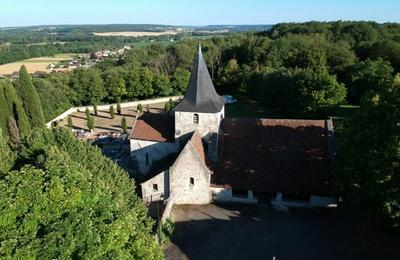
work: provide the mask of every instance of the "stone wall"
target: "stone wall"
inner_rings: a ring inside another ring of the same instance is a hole
[[[171,183],[170,181],[171,195],[175,204],[208,204],[210,201],[210,172],[203,161],[200,158],[196,152],[190,141],[189,141],[182,151],[177,159],[171,168]],[[191,182],[191,178],[193,178],[193,185]]]
[[[301,208],[312,208],[335,207],[336,205],[335,199],[333,197],[323,196],[310,196],[310,200],[292,200],[284,199],[282,193],[278,192],[275,198],[271,200],[271,204],[275,207]]]
[[[171,99],[174,101],[178,101],[182,99],[182,96],[173,96],[171,97],[167,97],[151,99],[136,101],[121,103],[120,104],[122,108],[127,107],[136,107],[139,103],[143,105],[167,102]],[[67,110],[59,115],[58,116],[47,123],[46,124],[47,127],[51,127],[51,124],[54,122],[60,121],[69,115],[75,112],[80,111],[85,111],[86,108],[89,108],[90,112],[94,110],[93,106],[82,106],[80,107],[73,107]],[[117,103],[112,103],[114,104],[110,104],[98,105],[97,108],[99,110],[109,110],[110,105],[111,106],[115,106],[113,107],[116,108]]]
[[[180,146],[178,142],[159,142],[140,140],[134,139],[130,139],[130,143],[131,155],[133,159],[137,161],[138,168],[143,177],[147,174],[151,164],[166,157],[167,155],[178,152]],[[148,162],[146,157],[146,155],[148,153]]]
[[[167,171],[162,172],[150,179],[140,184],[142,192],[142,197],[145,202],[150,202],[165,199],[169,197],[169,170],[165,170]],[[157,185],[157,189],[154,189],[154,185]]]
[[[217,187],[210,187],[210,189],[212,196],[212,200],[217,202],[234,203],[239,203],[256,204],[258,199],[254,197],[253,192],[252,190],[248,191],[248,193],[247,197],[237,197],[233,196],[232,191],[233,190],[229,188]]]

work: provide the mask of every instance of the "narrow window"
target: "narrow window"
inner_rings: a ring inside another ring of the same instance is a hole
[[[194,186],[194,179],[192,176],[190,179],[190,185],[191,187]]]
[[[157,184],[153,184],[153,191],[158,191],[158,185]]]
[[[149,155],[150,154],[146,153],[146,165],[149,165]]]
[[[198,114],[194,114],[193,117],[193,122],[194,124],[198,124],[199,122],[199,115]]]

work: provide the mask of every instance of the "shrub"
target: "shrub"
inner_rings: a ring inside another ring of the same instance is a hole
[[[85,110],[86,118],[89,119],[90,115],[90,111],[88,107],[87,106]]]
[[[114,119],[115,117],[115,113],[114,106],[110,106],[109,111],[111,119]]]
[[[89,116],[88,120],[87,118],[87,126],[89,130],[93,130],[94,128],[94,118],[92,116]]]
[[[122,127],[123,133],[127,133],[127,128],[128,128],[126,119],[124,116],[121,121],[121,125]]]
[[[69,115],[67,119],[68,123],[68,127],[72,129],[73,127],[72,117]]]
[[[137,111],[142,113],[143,112],[143,108],[142,104],[139,103],[137,106]]]
[[[118,101],[117,106],[117,111],[118,115],[121,115],[122,111],[121,105]]]

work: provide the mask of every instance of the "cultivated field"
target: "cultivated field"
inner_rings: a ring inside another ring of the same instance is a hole
[[[179,32],[173,31],[155,32],[143,32],[127,31],[125,32],[109,32],[97,33],[93,33],[94,35],[99,36],[119,36],[132,37],[151,36],[171,35],[175,35]]]
[[[50,72],[51,70],[52,69],[47,69],[47,66],[51,63],[55,63],[66,60],[70,60],[76,54],[58,54],[52,57],[40,57],[24,60],[6,64],[0,65],[0,74],[10,74],[14,72],[15,71],[19,71],[20,67],[23,65],[25,65],[28,71],[28,73],[34,73],[35,71],[39,71]],[[67,69],[60,68],[58,69],[55,70],[65,70]]]

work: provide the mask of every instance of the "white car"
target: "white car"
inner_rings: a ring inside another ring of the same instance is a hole
[[[238,100],[233,97],[234,96],[228,95],[223,95],[225,104],[230,104],[238,102],[236,101]]]

